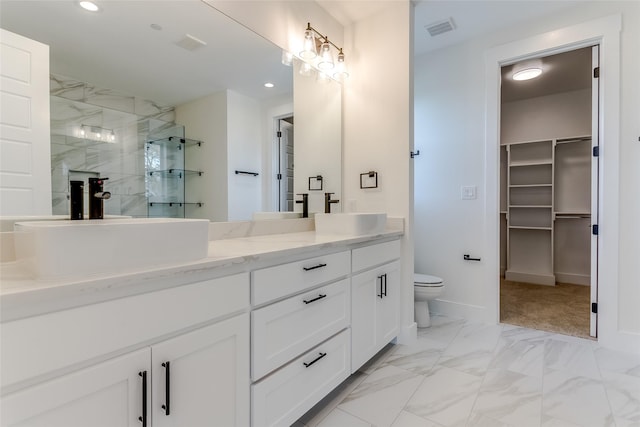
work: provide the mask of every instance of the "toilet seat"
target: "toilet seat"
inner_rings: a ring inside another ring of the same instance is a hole
[[[443,279],[438,277],[425,274],[420,274],[416,273],[414,276],[414,285],[418,287],[443,287]]]

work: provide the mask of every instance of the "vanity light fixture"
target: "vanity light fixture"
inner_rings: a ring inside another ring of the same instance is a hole
[[[541,68],[534,67],[532,68],[526,68],[516,72],[512,75],[513,80],[520,81],[529,80],[538,77],[543,73]]]
[[[77,136],[80,138],[85,139],[102,142],[116,143],[116,136],[114,130],[110,129],[107,129],[97,126],[81,124],[77,132]]]
[[[91,12],[96,12],[100,10],[99,6],[93,2],[91,1],[79,1],[79,5],[84,9]]]
[[[298,56],[305,61],[300,71],[301,74],[306,75],[310,74],[312,66],[323,72],[336,79],[341,80],[349,76],[348,72],[346,71],[345,56],[342,48],[336,45],[328,39],[328,35],[323,35],[308,23],[304,32],[303,49]],[[336,64],[332,51],[332,47],[338,51],[338,58]],[[329,71],[334,71],[332,75]]]

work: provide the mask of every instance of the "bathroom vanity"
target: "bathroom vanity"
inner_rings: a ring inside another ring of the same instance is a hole
[[[42,280],[28,279],[9,263],[2,263],[2,425],[182,426],[195,425],[246,426],[289,426],[394,338],[399,332],[400,254],[401,220],[400,227],[369,235],[318,234],[312,231],[211,240],[206,258],[192,262],[120,273]]]

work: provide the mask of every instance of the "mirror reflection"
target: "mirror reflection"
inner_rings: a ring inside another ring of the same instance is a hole
[[[341,183],[340,84],[307,76],[299,83],[296,65],[286,66],[281,63],[282,50],[201,1],[101,2],[98,14],[87,13],[73,1],[5,1],[0,2],[0,25],[5,29],[50,45],[52,186],[53,214],[69,214],[69,181],[98,176],[109,179],[104,185],[113,195],[104,205],[105,214],[135,216],[182,216],[222,221],[251,219],[254,212],[303,210],[295,202],[295,193],[310,193],[312,213],[324,210],[320,201],[327,190],[336,193],[333,198],[340,199]],[[310,176],[325,178],[322,191],[310,186]]]

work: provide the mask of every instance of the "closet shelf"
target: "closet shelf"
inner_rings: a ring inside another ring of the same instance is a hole
[[[550,231],[553,229],[550,227],[528,226],[511,226],[510,224],[509,228],[512,229],[531,230],[537,230]]]
[[[510,205],[509,207],[510,209],[515,208],[524,208],[543,209],[550,209],[553,207],[550,205]]]
[[[552,159],[546,159],[544,160],[520,161],[510,163],[509,166],[512,167],[523,167],[532,166],[547,165],[551,165],[552,163]]]
[[[552,187],[552,184],[550,183],[546,183],[544,184],[513,184],[508,186],[511,188],[526,188],[545,187]]]

